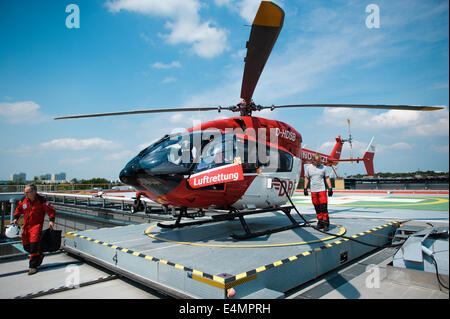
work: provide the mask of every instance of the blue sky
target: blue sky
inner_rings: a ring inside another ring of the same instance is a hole
[[[0,160],[0,179],[9,179],[10,173],[25,172],[28,179],[46,173],[66,172],[69,179],[99,177],[115,179],[126,162],[152,141],[164,134],[192,126],[194,120],[203,121],[236,115],[212,112],[131,116],[55,121],[56,116],[171,107],[232,105],[239,102],[245,47],[259,0],[180,0],[24,1],[2,0],[0,4],[0,125],[1,129]],[[285,10],[284,26],[254,93],[255,103],[263,105],[321,103],[437,105],[446,107],[440,112],[375,111],[340,109],[294,109],[265,112],[259,115],[289,123],[301,133],[307,148],[330,153],[336,135],[347,136],[347,117],[352,121],[353,152],[361,156],[372,136],[376,138],[375,172],[401,172],[423,170],[448,171],[449,157],[449,73],[448,1],[281,1],[274,1]],[[374,3],[380,8],[380,28],[366,27],[366,6]],[[80,27],[68,29],[66,7],[71,3],[79,6]],[[338,174],[364,173],[363,165],[344,163],[339,165]],[[349,151],[346,145],[343,156],[349,157]]]

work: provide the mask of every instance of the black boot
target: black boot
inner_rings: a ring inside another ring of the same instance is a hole
[[[324,223],[322,219],[319,219],[317,223],[316,229],[320,229],[319,230],[324,228]]]
[[[327,219],[324,219],[323,224],[323,231],[327,232],[329,229],[330,221],[329,223],[329,218],[325,218]]]
[[[41,266],[42,263],[44,258],[44,254],[42,252],[39,256],[39,258],[37,264],[38,267]]]
[[[33,275],[37,273],[38,271],[38,269],[36,268],[29,268],[28,276],[29,275]]]

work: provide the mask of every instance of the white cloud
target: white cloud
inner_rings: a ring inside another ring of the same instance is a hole
[[[390,110],[386,112],[378,115],[373,116],[370,120],[375,126],[384,127],[403,127],[412,125],[417,122],[420,117],[420,111],[410,111],[394,110]]]
[[[177,125],[177,127],[171,128],[170,134],[174,134],[183,132],[190,128],[198,125],[212,119],[213,114],[208,114],[197,112],[193,113],[188,114],[184,113],[176,113],[170,116],[169,121]]]
[[[36,103],[32,101],[25,101],[23,102],[14,102],[10,103],[8,102],[4,102],[0,103],[0,119],[6,122],[14,124],[24,123],[31,124],[41,123],[50,119],[50,117],[43,114],[40,110],[40,106]]]
[[[124,150],[120,151],[107,154],[104,158],[106,160],[114,161],[117,160],[132,159],[130,158],[138,154],[135,154],[137,153],[127,150]]]
[[[176,80],[176,78],[172,77],[168,77],[164,78],[161,82],[161,83],[165,84],[173,82],[177,81]]]
[[[251,23],[253,22],[254,18],[259,7],[261,2],[260,0],[214,0],[215,4],[220,7],[225,6],[230,10],[239,14],[246,22]],[[282,6],[282,1],[272,1],[281,6]]]
[[[176,68],[180,68],[181,66],[180,62],[178,61],[173,61],[173,62],[166,64],[165,64],[161,62],[155,62],[152,66],[153,68],[162,69]]]
[[[234,58],[237,58],[241,60],[243,60],[244,59],[246,55],[246,51],[247,51],[246,49],[242,49],[235,52],[230,55]]]
[[[326,142],[322,144],[321,144],[316,151],[322,153],[327,154],[331,153],[331,151],[333,147],[335,144],[334,142]],[[303,147],[304,148],[309,149],[305,144]],[[309,150],[313,150],[315,149],[311,149]]]
[[[105,2],[109,10],[115,13],[124,10],[167,19],[165,24],[165,28],[170,30],[170,33],[159,35],[170,44],[180,44],[185,43],[191,45],[191,51],[202,57],[210,58],[220,54],[227,49],[227,30],[219,28],[215,26],[214,22],[210,20],[202,22],[200,18],[200,12],[201,5],[198,0],[167,0],[163,1],[157,0],[113,0]]]
[[[381,153],[392,150],[412,150],[413,146],[408,143],[404,142],[398,142],[391,145],[387,145],[379,144],[375,143],[376,153]],[[367,149],[368,145],[368,142],[361,142],[356,140],[352,140],[352,144],[353,158],[362,157]],[[317,150],[319,152],[329,155],[331,152],[336,142],[326,142],[321,144]],[[341,159],[350,158],[351,154],[350,144],[347,142],[345,142],[342,149],[341,154]]]
[[[172,115],[171,114],[170,121],[170,122],[175,123],[183,122],[185,118],[185,115],[184,115],[180,113],[176,113]]]
[[[119,147],[119,145],[112,141],[105,140],[100,138],[81,139],[67,138],[63,138],[59,139],[55,139],[49,142],[45,142],[40,145],[43,147],[49,149],[60,149],[73,150],[96,149],[114,149]]]
[[[247,22],[252,23],[257,11],[260,4],[260,0],[243,0],[236,3],[236,4],[242,18],[243,17]]]
[[[437,111],[413,111],[391,110],[377,114],[372,111],[346,108],[325,108],[320,121],[324,121],[328,124],[333,125],[344,122],[348,118],[350,118],[352,127],[364,130],[375,131],[379,131],[384,129],[397,130],[402,130],[406,135],[413,136],[448,136],[449,124],[449,112],[447,106],[441,106],[445,108]]]
[[[425,112],[421,118],[417,126],[416,126],[411,129],[419,135],[424,136],[449,136],[449,113],[448,106],[444,106],[444,109],[442,110],[430,112]]]
[[[399,142],[390,146],[390,149],[399,150],[411,150],[413,148],[410,144],[403,142]]]
[[[360,109],[344,108],[325,108],[323,111],[324,120],[329,123],[344,122],[348,117],[351,121],[351,125],[356,127],[383,128],[392,128],[407,127],[417,122],[420,116],[419,111],[406,111],[394,110],[384,111],[383,113],[377,114],[372,111]]]
[[[413,149],[413,145],[410,144],[405,142],[398,142],[391,145],[389,145],[379,144],[375,145],[376,149],[376,153],[382,153],[390,151],[400,151],[411,150]]]

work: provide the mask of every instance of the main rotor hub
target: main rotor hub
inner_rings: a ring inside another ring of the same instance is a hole
[[[260,105],[256,105],[252,100],[249,102],[243,101],[239,102],[236,106],[231,106],[230,109],[231,111],[236,112],[240,112],[240,115],[243,116],[251,116],[253,111],[258,111],[262,110],[262,106]]]

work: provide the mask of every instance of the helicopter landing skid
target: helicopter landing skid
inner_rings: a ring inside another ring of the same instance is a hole
[[[230,234],[230,237],[236,240],[243,240],[257,237],[279,232],[295,228],[308,226],[306,223],[299,223],[291,216],[290,212],[293,206],[284,206],[286,207],[281,207],[261,209],[246,211],[239,211],[235,210],[226,214],[218,215],[214,215],[211,219],[181,223],[181,217],[187,217],[187,210],[181,210],[174,224],[166,224],[158,223],[157,227],[172,229],[196,225],[226,221],[227,220],[234,220],[235,217],[238,217],[245,232],[245,234]],[[249,215],[261,213],[272,212],[274,211],[282,211],[290,220],[291,224],[286,226],[259,231],[255,232],[250,230],[250,228],[244,218],[245,215]]]
[[[181,218],[184,217],[188,217],[186,212],[180,211],[180,213],[177,218],[177,219],[174,224],[166,224],[158,223],[157,226],[161,228],[165,228],[172,229],[179,228],[187,226],[198,225],[209,223],[217,222],[217,221],[212,219],[196,221],[188,222],[181,223]]]
[[[308,225],[305,223],[299,223],[291,216],[290,212],[293,206],[288,206],[284,207],[281,207],[269,209],[263,209],[250,212],[240,212],[233,214],[238,216],[241,224],[245,231],[245,234],[235,234],[233,233],[229,236],[236,240],[243,240],[262,236],[283,231],[300,227],[305,227]],[[259,231],[255,232],[251,231],[249,227],[244,218],[245,215],[275,211],[281,211],[289,218],[291,224],[286,226]]]

